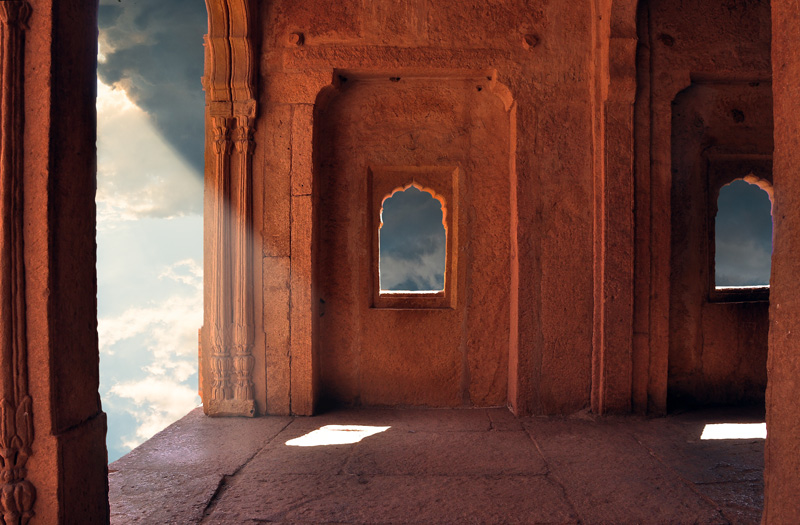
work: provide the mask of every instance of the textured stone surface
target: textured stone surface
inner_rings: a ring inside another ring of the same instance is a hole
[[[800,256],[800,114],[798,85],[800,87],[800,52],[797,43],[800,39],[800,10],[791,2],[772,0],[773,32],[773,69],[775,116],[775,137],[774,170],[776,197],[774,215],[774,237],[771,289],[767,408],[768,435],[766,453],[765,502],[765,523],[789,523],[800,522],[800,411],[797,406],[800,395],[800,357],[797,339],[800,328]]]
[[[408,523],[757,523],[759,518],[763,440],[700,441],[706,422],[758,422],[758,414],[713,411],[695,412],[661,419],[621,418],[594,421],[588,416],[569,418],[515,418],[506,408],[494,409],[364,409],[330,412],[310,418],[207,419],[198,409],[111,466],[112,523],[246,523],[251,522]],[[291,446],[286,443],[330,424],[390,427],[352,444]],[[237,447],[220,450],[235,435]]]
[[[40,0],[2,2],[0,29],[5,67],[0,79],[2,156],[0,176],[6,189],[0,193],[2,224],[0,268],[2,293],[0,383],[6,419],[0,432],[4,444],[3,495],[2,510],[11,513],[15,498],[25,499],[25,492],[9,483],[22,476],[32,483],[36,491],[32,523],[103,523],[108,517],[105,444],[106,420],[100,405],[96,305],[95,193],[96,189],[96,110],[97,2],[86,0],[69,3]],[[14,419],[14,398],[29,394],[32,401],[32,434],[22,435],[24,418]],[[16,42],[5,23],[16,18],[13,13],[28,4],[31,14],[17,33],[25,39],[18,53],[7,47]],[[27,466],[16,450],[29,437],[33,439]],[[14,187],[23,202],[12,206],[7,198]],[[16,116],[24,120],[24,128],[15,126]],[[16,471],[15,466],[27,467],[27,473]],[[18,320],[9,322],[13,309]],[[12,260],[6,257],[10,251],[16,251]],[[16,521],[9,514],[6,522]]]
[[[268,124],[258,123],[256,159],[263,159],[263,194],[262,243],[265,255],[291,256],[291,274],[270,276],[260,299],[281,337],[267,337],[266,364],[268,413],[287,413],[311,414],[319,401],[357,405],[491,406],[511,403],[519,413],[564,414],[591,406],[595,412],[666,412],[667,397],[701,403],[760,400],[765,386],[766,304],[710,304],[709,282],[711,194],[719,188],[705,165],[708,155],[768,155],[771,150],[770,19],[766,2],[726,3],[703,0],[684,6],[663,0],[574,3],[557,1],[533,7],[514,0],[495,1],[490,9],[479,3],[320,2],[314,6],[279,0],[250,13],[262,28],[258,107]],[[373,273],[368,187],[369,166],[438,166],[457,165],[462,178],[456,197],[458,238],[447,258],[459,263],[448,273],[457,298],[451,311],[386,310],[371,304]],[[272,300],[270,290],[281,290],[281,279],[291,288],[292,301]],[[325,22],[312,22],[317,8],[326,12]],[[733,110],[745,116],[743,122],[730,119]],[[275,261],[264,260],[263,275]]]
[[[592,110],[588,88],[591,11],[588,6],[558,2],[532,8],[513,0],[488,7],[482,4],[323,2],[315,7],[285,1],[263,4],[257,14],[263,34],[259,105],[275,126],[258,129],[256,140],[267,163],[277,168],[264,174],[279,179],[265,184],[264,247],[284,246],[286,224],[274,220],[282,210],[291,209],[292,295],[289,349],[268,348],[266,368],[285,366],[283,355],[291,355],[292,385],[267,381],[276,405],[267,412],[283,412],[282,391],[294,390],[291,400],[294,413],[309,413],[316,399],[315,386],[297,383],[319,379],[321,400],[370,405],[491,406],[507,404],[510,329],[519,326],[520,347],[525,354],[511,364],[538,365],[513,374],[515,401],[541,412],[570,412],[588,405],[591,355],[591,319],[592,156],[590,147]],[[458,240],[450,256],[459,260],[453,283],[457,298],[453,311],[380,311],[369,308],[370,248],[365,222],[366,176],[370,165],[409,166],[458,166],[463,178],[459,191]],[[297,196],[311,194],[313,231],[309,230]],[[526,317],[524,323],[512,318],[512,273],[520,277],[513,314]],[[512,237],[522,238],[519,257],[511,260]],[[324,316],[302,317],[324,301]],[[312,298],[305,296],[307,275],[313,275]],[[511,214],[511,189],[518,195],[519,207]],[[316,8],[326,11],[325,23],[313,19]],[[278,318],[281,302],[264,308]]]
[[[116,503],[112,511],[112,523],[148,523],[195,522],[202,518],[205,508],[226,478],[232,475],[256,453],[267,445],[292,419],[279,417],[258,418],[251,421],[241,418],[210,418],[203,415],[202,409],[198,408],[119,460],[109,465],[109,489]]]

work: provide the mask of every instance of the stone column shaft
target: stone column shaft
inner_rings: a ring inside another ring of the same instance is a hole
[[[0,142],[0,205],[2,209],[2,238],[0,244],[0,295],[2,302],[0,309],[0,383],[2,387],[0,406],[0,508],[5,525],[28,523],[32,516],[36,490],[27,478],[27,460],[32,453],[33,431],[32,400],[28,392],[28,366],[23,225],[24,51],[25,33],[31,8],[26,0],[0,2],[0,28],[2,67]]]

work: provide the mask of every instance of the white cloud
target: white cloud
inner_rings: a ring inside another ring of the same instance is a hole
[[[771,268],[771,251],[765,246],[761,239],[749,238],[722,239],[718,237],[716,241],[716,284],[728,286],[752,286],[769,284]]]
[[[118,316],[99,318],[98,325],[101,354],[113,355],[117,350],[145,354],[136,360],[144,363],[137,369],[146,374],[144,378],[123,380],[111,385],[108,395],[129,403],[113,403],[116,408],[127,412],[137,420],[136,436],[123,436],[124,447],[133,448],[197,406],[198,400],[196,389],[186,383],[197,371],[197,331],[202,322],[202,268],[194,259],[185,259],[164,267],[158,279],[179,284],[174,293],[163,301],[143,306],[132,306]],[[125,378],[132,377],[134,370],[119,370]]]
[[[381,288],[385,290],[393,289],[402,283],[413,282],[419,290],[441,289],[443,285],[442,278],[444,274],[445,258],[445,247],[443,242],[437,242],[439,237],[433,237],[436,244],[435,251],[428,253],[422,253],[412,258],[404,258],[381,254],[380,263]]]
[[[112,387],[110,393],[121,398],[130,399],[136,407],[129,410],[137,421],[138,425],[134,436],[123,436],[122,441],[123,446],[132,449],[151,437],[164,428],[190,411],[197,406],[197,391],[186,385],[176,383],[168,378],[151,376],[139,381],[129,381],[120,383]]]
[[[110,222],[148,217],[165,218],[202,213],[202,177],[177,153],[164,140],[154,126],[148,114],[133,103],[121,87],[113,88],[98,81],[97,109],[98,113],[98,185],[96,197],[98,208],[98,228],[108,227]]]
[[[141,335],[146,336],[147,348],[154,356],[191,355],[197,349],[197,330],[202,323],[202,289],[194,285],[194,290],[187,294],[174,295],[159,303],[146,306],[132,307],[115,317],[98,319],[98,328],[101,353],[113,353],[113,347],[121,341]]]
[[[189,368],[182,362],[174,359],[179,356],[197,356],[197,331],[202,323],[202,269],[196,261],[188,259],[173,264],[165,268],[160,277],[188,285],[189,289],[184,293],[178,293],[161,302],[142,307],[131,307],[118,316],[98,319],[98,326],[100,353],[113,354],[115,344],[143,335],[146,342],[146,349],[152,354],[154,361],[150,367],[154,372],[163,373],[171,369],[177,374],[176,379],[183,381],[196,370],[196,363]]]
[[[204,101],[201,80],[203,73],[203,36],[207,29],[207,13],[204,2],[196,0],[102,0],[98,14],[99,48],[98,76],[106,85],[121,87],[134,103],[147,113],[161,136],[198,172],[203,171]]]
[[[197,262],[192,259],[186,259],[177,262],[169,266],[160,274],[159,278],[167,278],[193,287],[202,293],[203,275],[202,267]]]

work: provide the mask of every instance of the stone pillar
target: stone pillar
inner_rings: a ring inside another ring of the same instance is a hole
[[[291,278],[290,285],[291,295],[290,322],[291,372],[290,382],[291,390],[291,413],[299,415],[312,415],[315,409],[319,369],[314,349],[313,280],[313,237],[314,221],[313,204],[314,198],[311,130],[313,130],[313,105],[299,105],[294,108],[292,115],[291,214]]]
[[[800,523],[800,284],[800,161],[800,6],[796,0],[772,0],[772,54],[775,144],[773,162],[774,190],[774,239],[771,276],[768,381],[766,401],[768,431],[765,454],[765,489],[763,523]]]
[[[108,521],[106,423],[98,395],[99,380],[96,317],[95,191],[96,183],[96,0],[61,2],[53,0],[1,0],[0,5],[0,259],[0,455],[0,513],[5,524],[44,523],[100,523]]]
[[[205,372],[201,378],[201,391],[206,414],[216,416],[252,416],[256,414],[253,374],[254,363],[253,350],[255,330],[254,321],[252,197],[252,180],[253,128],[256,111],[254,84],[255,64],[251,30],[253,11],[249,0],[207,0],[209,19],[209,32],[206,38],[206,73],[204,81],[207,104],[205,248],[205,282],[204,311],[206,336],[201,338],[201,369]]]

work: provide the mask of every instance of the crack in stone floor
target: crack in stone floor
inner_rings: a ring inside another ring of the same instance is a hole
[[[704,425],[711,422],[751,422],[760,415],[741,410],[706,410],[653,419],[635,417],[595,418],[585,414],[570,418],[515,418],[506,408],[488,409],[362,409],[332,411],[316,417],[207,418],[197,409],[109,467],[112,523],[497,523],[759,523],[762,503],[763,439],[700,441]],[[302,446],[316,430],[315,437],[340,441]]]

